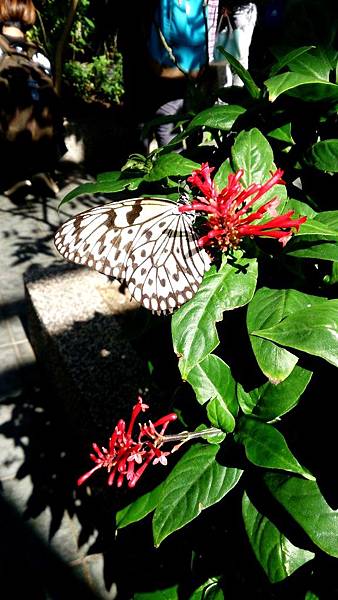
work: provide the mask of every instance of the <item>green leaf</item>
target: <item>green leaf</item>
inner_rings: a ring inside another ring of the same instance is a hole
[[[247,319],[247,325],[251,344],[258,364],[262,371],[271,382],[276,384],[282,381],[288,377],[297,363],[298,359],[295,355],[262,337],[257,337],[252,333],[257,330],[264,330],[281,321],[288,315],[308,305],[312,305],[321,304],[322,299],[315,296],[303,294],[295,290],[274,290],[267,288],[260,288],[256,293],[248,308]]]
[[[287,316],[282,321],[271,327],[255,331],[252,331],[252,335],[258,336],[275,342],[283,346],[287,346],[322,358],[335,366],[338,366],[338,300],[331,300],[321,299],[322,301]]]
[[[272,77],[264,82],[268,90],[269,96],[269,100],[273,103],[280,95],[285,94],[296,96],[305,101],[334,101],[338,99],[338,85],[327,82],[312,76],[298,73],[288,72]]]
[[[304,258],[315,258],[325,260],[338,261],[338,211],[329,211],[317,214],[314,218],[307,221],[302,225],[298,233],[293,236],[284,249],[282,253],[292,256]]]
[[[126,189],[137,189],[137,188],[143,180],[143,178],[122,178],[120,179],[104,180],[96,182],[90,183],[85,183],[78,186],[72,190],[64,197],[60,203],[60,206],[68,202],[74,198],[84,194],[107,193],[113,193],[125,190]]]
[[[201,438],[211,444],[221,444],[224,440],[225,439],[227,434],[225,432],[221,432],[219,433],[202,435]],[[209,429],[207,425],[202,423],[197,427],[195,431],[200,432],[201,432],[206,429]]]
[[[332,68],[332,56],[329,50],[322,46],[316,46],[306,53],[300,54],[289,61],[288,65],[291,71],[311,76],[325,81],[329,81],[330,72]]]
[[[312,592],[311,591],[307,591],[305,596],[304,600],[320,600],[319,596],[318,596]]]
[[[272,149],[268,141],[258,129],[254,128],[248,131],[242,131],[237,137],[231,151],[234,170],[244,169],[244,173],[241,179],[242,184],[246,187],[253,183],[263,183],[271,177],[271,172],[275,167],[273,161],[273,154]],[[281,200],[286,199],[286,190],[284,185],[276,185],[267,192],[255,206],[256,209],[261,204],[266,202],[273,197],[277,197]]]
[[[328,139],[323,141],[320,141],[313,145],[311,149],[308,157],[308,161],[317,169],[325,172],[338,173],[338,139]]]
[[[242,505],[242,513],[246,531],[251,545],[257,559],[263,568],[271,583],[282,581],[303,565],[315,557],[314,553],[294,546],[277,528],[270,520],[259,512],[252,503],[247,495],[244,493]]]
[[[307,204],[298,200],[292,198],[288,198],[284,204],[283,202],[283,212],[290,210],[295,211],[295,217],[306,216],[312,220],[317,214],[317,212]]]
[[[176,176],[184,177],[191,174],[195,169],[199,168],[199,164],[191,160],[184,157],[180,154],[174,152],[160,155],[154,164],[150,172],[144,177],[144,181],[151,182],[158,181],[167,177]]]
[[[334,210],[332,211],[323,211],[317,214],[316,218],[316,222],[318,223],[322,223],[338,234],[338,210]]]
[[[161,497],[153,518],[153,532],[155,545],[159,546],[165,538],[197,517],[202,511],[218,502],[236,485],[242,474],[241,470],[235,468],[223,466],[218,463],[216,457],[219,449],[218,445],[210,445],[194,444],[186,453],[176,465],[169,475],[164,484]]]
[[[246,455],[249,461],[256,465],[261,467],[279,469],[299,474],[308,479],[314,479],[307,469],[303,468],[293,455],[287,445],[284,437],[273,425],[267,424],[253,418],[244,416],[240,419],[235,439],[244,445]]]
[[[308,536],[321,550],[333,557],[338,557],[338,510],[332,510],[323,497],[317,484],[313,481],[306,480],[301,478],[280,473],[268,473],[264,475],[264,480],[267,486],[274,497],[303,529]]]
[[[327,274],[324,278],[324,280],[325,284],[329,285],[333,285],[337,283],[338,283],[338,263],[333,263],[332,265],[330,274]]]
[[[230,159],[226,159],[220,166],[217,171],[214,177],[214,183],[217,189],[217,190],[221,191],[228,183],[228,178],[229,174],[233,173],[230,163]]]
[[[234,417],[237,413],[238,409],[235,391],[235,381],[231,374],[230,368],[218,357],[210,353],[205,359],[188,372],[187,380],[192,386],[196,394],[196,397],[200,405],[210,401],[208,407],[208,416],[213,425],[220,427],[226,431],[233,431],[235,425],[235,421]]]
[[[208,403],[207,410],[207,414],[210,421],[215,427],[218,427],[227,432],[232,432],[235,427],[235,420],[228,408],[226,401],[221,398],[214,398]]]
[[[132,503],[120,510],[116,514],[116,525],[117,529],[121,529],[131,524],[141,520],[155,510],[162,490],[162,484],[160,484],[150,492],[140,497]]]
[[[332,239],[332,236],[325,238],[325,237],[318,239],[318,237],[304,235],[300,237],[296,236],[294,240],[293,237],[288,243],[282,253],[299,258],[307,258],[337,262],[338,262],[338,237]]]
[[[121,172],[119,171],[114,171],[110,172],[104,172],[97,175],[97,182],[100,183],[105,183],[109,184],[110,183],[114,183],[114,185],[117,180],[119,180],[121,176]]]
[[[305,236],[316,236],[324,239],[328,237],[335,238],[338,236],[338,230],[335,226],[332,218],[333,226],[331,227],[322,221],[320,217],[321,213],[312,219],[309,219],[301,225],[299,232],[295,234],[295,238],[299,238]],[[334,215],[338,214],[338,211],[331,211]]]
[[[147,592],[133,593],[133,600],[179,600],[179,587],[180,586],[176,585],[169,588]]]
[[[221,47],[218,48],[232,67],[233,71],[240,77],[243,82],[246,89],[253,99],[258,99],[261,94],[261,90],[256,84],[251,75],[233,55],[226,51]]]
[[[268,132],[268,136],[283,142],[285,142],[292,145],[295,143],[292,137],[291,128],[291,124],[292,123],[288,122]]]
[[[298,403],[312,376],[312,372],[306,370],[296,365],[290,375],[283,381],[277,385],[270,382],[268,382],[259,387],[254,389],[249,392],[245,392],[239,383],[237,389],[238,400],[242,410],[247,415],[251,414],[265,421],[271,421],[279,417],[293,409]]]
[[[189,596],[189,600],[224,600],[224,595],[222,590],[219,586],[219,578],[215,577],[209,579],[205,582],[196,590],[195,590],[191,596]]]
[[[237,105],[215,105],[213,107],[203,110],[194,117],[185,129],[185,130],[174,137],[170,144],[176,144],[184,139],[200,128],[215,129],[222,131],[230,131],[238,117],[246,111],[246,109]]]
[[[244,169],[244,173],[242,180],[244,185],[248,186],[252,183],[263,183],[266,178],[270,177],[270,173],[273,163],[273,152],[269,143],[261,132],[256,127],[248,131],[243,131],[239,133],[232,147],[231,153],[234,170]]]
[[[218,346],[219,340],[216,328],[216,323],[221,320],[224,311],[235,309],[248,303],[254,294],[257,278],[257,259],[238,258],[234,264],[223,263],[218,272],[214,266],[206,273],[198,291],[193,298],[182,306],[174,315],[172,319],[172,334],[175,352],[180,358],[180,366],[182,377],[186,379],[189,371]]]
[[[225,131],[230,131],[238,117],[242,114],[246,112],[246,109],[238,105],[216,105],[197,114],[188,125],[187,130],[195,129],[199,127],[203,127]]]
[[[308,51],[315,46],[302,46],[304,47],[297,48],[283,55],[273,66],[270,71],[270,77],[274,76],[279,71],[290,63],[295,59],[303,54],[308,52]]]
[[[235,381],[232,376],[230,369],[227,364],[218,357],[210,353],[206,358],[193,368],[189,372],[187,380],[193,388],[195,392],[197,401],[202,405],[214,398],[220,398],[229,397],[229,403],[236,412],[235,387]]]

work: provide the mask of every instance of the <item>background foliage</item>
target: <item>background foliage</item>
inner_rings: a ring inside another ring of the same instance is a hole
[[[123,93],[122,70],[122,58],[116,47],[116,19],[111,2],[102,0],[98,3],[91,0],[79,0],[68,40],[65,46],[64,55],[63,79],[64,91],[74,95],[87,101],[99,100],[108,104],[119,102]],[[45,48],[54,64],[57,46],[62,35],[70,8],[70,2],[58,2],[54,0],[37,0],[36,5],[39,15],[33,34],[35,39]]]

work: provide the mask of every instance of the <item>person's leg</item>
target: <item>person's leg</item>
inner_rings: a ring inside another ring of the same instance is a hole
[[[171,122],[159,124],[155,128],[155,136],[159,147],[165,146],[174,138],[177,133],[174,129],[175,129],[175,123]],[[182,111],[184,103],[183,97],[178,99],[169,101],[159,107],[156,112],[156,117],[169,117],[178,115]]]

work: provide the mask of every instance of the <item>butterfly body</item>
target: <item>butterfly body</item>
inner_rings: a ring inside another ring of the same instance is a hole
[[[190,213],[180,213],[179,204],[168,199],[152,198],[134,198],[95,207],[81,213],[63,224],[55,235],[55,247],[68,261],[87,266],[107,275],[125,281],[132,297],[146,308],[158,313],[171,312],[195,295],[204,274],[210,264],[209,258],[205,251],[199,247],[197,234],[193,226],[194,216]]]

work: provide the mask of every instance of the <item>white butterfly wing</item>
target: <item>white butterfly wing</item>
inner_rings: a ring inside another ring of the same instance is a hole
[[[102,273],[125,281],[132,296],[145,307],[159,313],[171,311],[191,298],[196,292],[205,272],[210,266],[209,258],[205,251],[199,248],[197,235],[192,225],[194,219],[190,213],[179,213],[177,204],[169,200],[148,198],[136,198],[112,203],[90,209],[78,215],[64,224],[55,235],[55,247],[69,261],[91,267]]]

